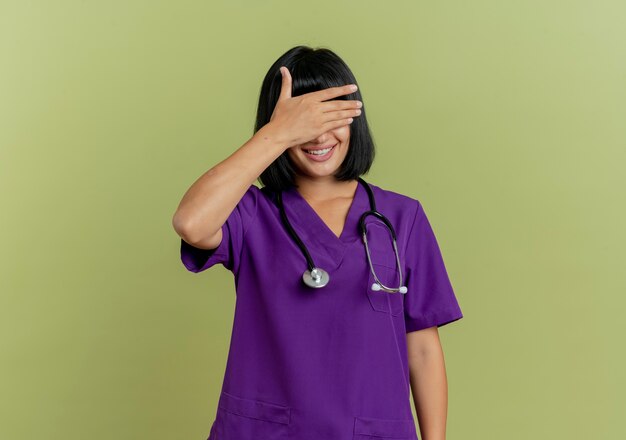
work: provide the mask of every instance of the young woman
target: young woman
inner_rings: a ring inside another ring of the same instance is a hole
[[[297,46],[284,53],[271,67],[262,84],[254,135],[232,154],[200,176],[186,192],[174,216],[172,224],[181,238],[181,261],[190,272],[201,272],[219,263],[235,274],[236,308],[225,375],[209,440],[351,440],[418,439],[409,401],[412,392],[423,440],[444,440],[447,409],[447,384],[442,350],[437,328],[462,317],[433,231],[419,200],[365,182],[361,176],[368,172],[374,158],[374,147],[354,75],[340,57],[328,49]],[[373,209],[382,215],[362,215]],[[258,178],[264,187],[252,185]]]

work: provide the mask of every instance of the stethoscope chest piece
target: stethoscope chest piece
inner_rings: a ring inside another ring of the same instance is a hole
[[[326,286],[329,281],[329,274],[324,270],[320,268],[314,268],[312,271],[306,270],[302,276],[304,283],[310,287],[316,288],[320,288]]]

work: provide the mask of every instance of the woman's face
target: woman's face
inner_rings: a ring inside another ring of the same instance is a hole
[[[350,125],[346,125],[326,132],[308,142],[288,148],[287,153],[290,159],[295,166],[299,173],[311,177],[320,177],[331,176],[335,174],[344,160],[348,152],[350,137]],[[333,147],[330,151],[321,155],[309,154],[304,150],[313,150],[324,151],[324,147]]]

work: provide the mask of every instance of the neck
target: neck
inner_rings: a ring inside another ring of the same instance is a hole
[[[311,178],[304,176],[297,176],[296,181],[297,190],[306,200],[319,201],[323,201],[334,198],[340,197],[352,197],[354,194],[359,183],[356,179],[348,181],[338,181],[332,175],[327,178]]]

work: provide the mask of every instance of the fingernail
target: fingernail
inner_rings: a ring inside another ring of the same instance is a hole
[[[353,84],[350,88],[354,91],[356,91],[358,87],[357,86]]]

